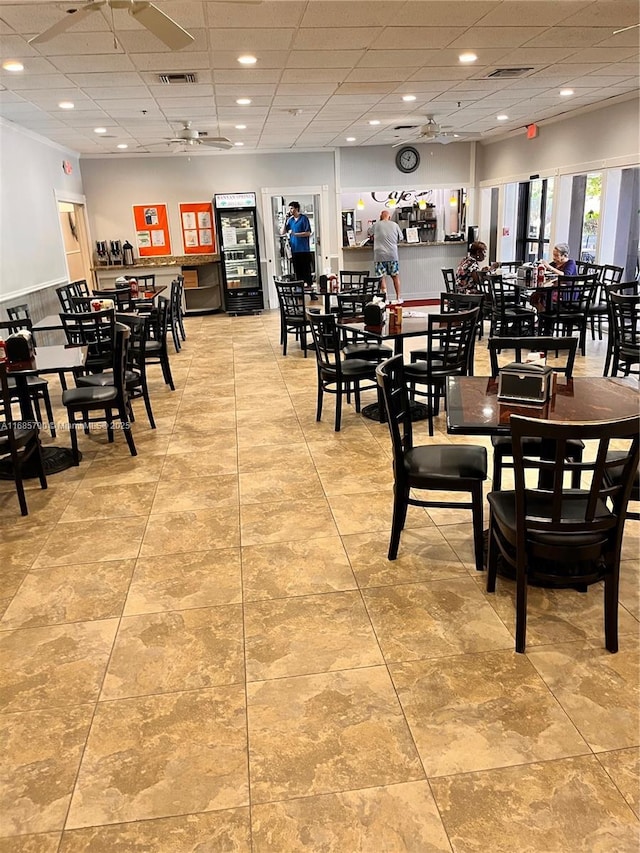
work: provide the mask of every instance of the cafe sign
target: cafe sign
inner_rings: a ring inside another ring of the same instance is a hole
[[[385,207],[392,208],[398,206],[407,206],[422,202],[431,202],[432,190],[423,190],[425,191],[413,190],[402,190],[386,192],[375,191],[370,194],[373,201],[379,204],[384,204]]]

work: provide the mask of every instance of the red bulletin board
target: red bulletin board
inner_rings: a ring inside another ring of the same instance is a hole
[[[147,257],[171,255],[171,247],[168,223],[167,208],[166,204],[147,204],[143,205],[134,205],[133,210],[136,233],[136,241],[140,257]]]
[[[201,203],[187,203],[179,205],[183,244],[185,255],[192,254],[215,254],[215,234],[213,222],[212,204],[208,202]]]

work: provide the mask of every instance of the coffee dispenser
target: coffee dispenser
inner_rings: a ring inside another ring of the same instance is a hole
[[[133,266],[135,262],[133,247],[129,242],[130,241],[125,241],[122,246],[123,262],[124,266]]]
[[[109,259],[107,245],[106,241],[96,241],[96,257],[98,265],[107,266],[109,263]]]
[[[110,247],[109,256],[111,265],[123,265],[122,246],[121,241],[117,240],[111,240],[110,243]]]

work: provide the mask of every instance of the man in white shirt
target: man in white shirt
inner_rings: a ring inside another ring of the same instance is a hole
[[[386,276],[390,277],[394,286],[397,300],[400,301],[400,286],[398,252],[398,243],[404,239],[403,234],[397,223],[391,220],[389,210],[382,210],[379,221],[373,224],[368,232],[373,237],[374,245],[374,263],[376,276],[382,276],[381,283],[382,290],[386,293]]]

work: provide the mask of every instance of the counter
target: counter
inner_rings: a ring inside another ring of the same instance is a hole
[[[439,300],[439,294],[445,291],[441,268],[455,268],[466,255],[466,242],[399,243],[399,271],[401,286],[401,295],[404,300],[424,299]],[[343,269],[354,270],[369,270],[373,276],[374,268],[372,246],[343,247]],[[387,285],[390,295],[394,289],[387,278]]]

